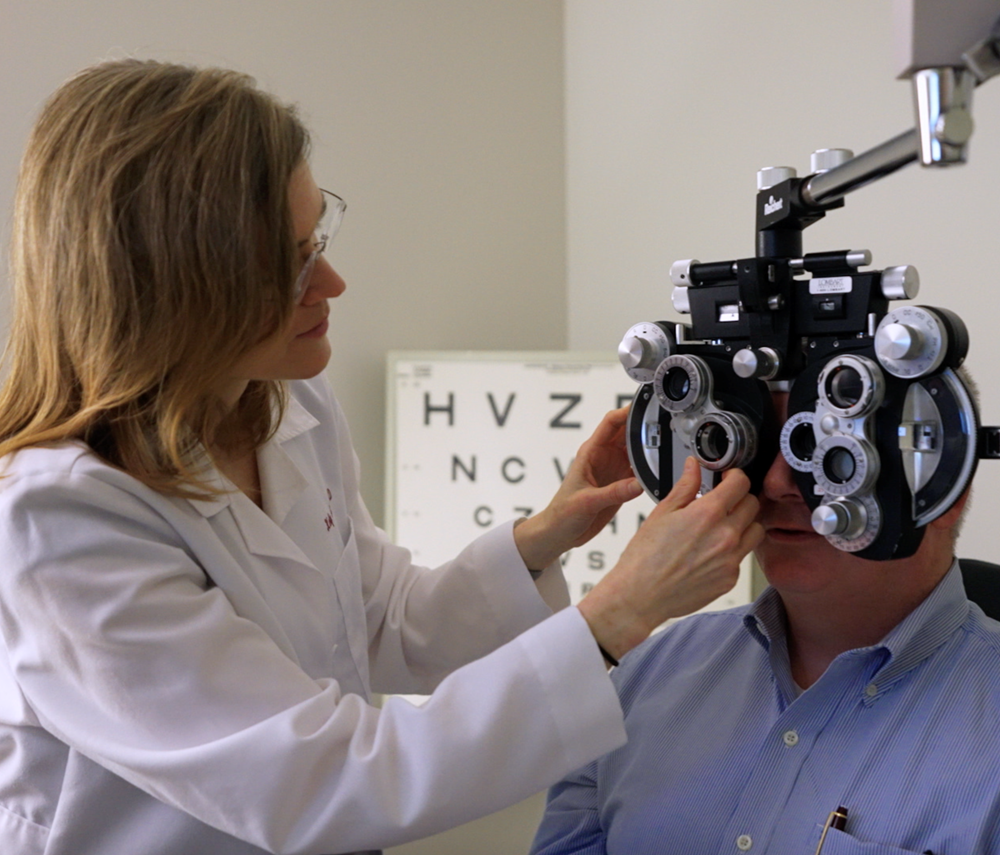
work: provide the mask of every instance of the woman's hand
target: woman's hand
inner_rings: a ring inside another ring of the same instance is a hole
[[[641,486],[632,475],[625,446],[626,421],[628,410],[627,406],[607,414],[593,434],[580,448],[556,495],[543,511],[517,525],[514,532],[515,544],[529,569],[543,569],[565,552],[590,540],[614,517],[622,503],[635,498],[643,492]]]
[[[731,589],[738,579],[740,561],[763,540],[763,527],[755,520],[758,510],[757,498],[749,494],[749,479],[740,469],[727,470],[720,484],[702,498],[695,499],[700,487],[700,471],[693,458],[688,458],[682,475],[668,495],[652,510],[615,565],[578,605],[600,645],[617,659],[646,638],[654,629],[668,619],[694,612]]]

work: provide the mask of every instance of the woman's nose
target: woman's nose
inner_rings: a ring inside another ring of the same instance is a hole
[[[346,283],[324,256],[319,255],[311,272],[310,280],[301,300],[302,304],[311,305],[321,300],[339,297],[346,289]]]

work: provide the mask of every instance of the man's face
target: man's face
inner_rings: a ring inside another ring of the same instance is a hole
[[[769,582],[780,590],[817,590],[842,580],[847,569],[871,568],[872,563],[836,548],[814,530],[811,523],[811,510],[805,502],[793,477],[793,471],[779,451],[765,477],[761,494],[759,519],[765,530],[765,537],[755,553]],[[774,401],[780,424],[787,419],[787,393],[774,393]]]

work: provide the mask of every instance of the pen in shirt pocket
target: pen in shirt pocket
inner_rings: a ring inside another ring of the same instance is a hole
[[[848,811],[846,807],[842,806],[838,806],[838,808],[830,813],[824,825],[817,847],[815,851],[815,855],[821,855],[824,843],[828,832],[831,828],[840,830],[844,830],[846,826]]]
[[[821,855],[826,836],[830,828],[844,831],[846,827],[848,812],[847,808],[843,806],[838,806],[838,808],[830,813],[824,825],[818,845],[814,855]],[[927,849],[921,855],[934,855],[933,850]]]

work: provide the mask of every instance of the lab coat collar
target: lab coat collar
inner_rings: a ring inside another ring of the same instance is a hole
[[[309,485],[309,480],[283,446],[321,423],[295,398],[290,398],[281,422],[272,440],[264,445],[257,454],[262,487],[264,511],[280,527],[287,515]]]
[[[280,525],[308,482],[306,478],[281,446],[320,424],[318,420],[295,397],[290,397],[283,413],[277,430],[274,435],[258,452],[266,513]],[[207,499],[190,499],[191,504],[206,518],[211,518],[231,505],[237,488],[212,465],[206,453],[203,460],[205,472],[204,482],[210,487],[221,492]]]
[[[232,500],[231,491],[237,488],[219,472],[211,463],[206,453],[202,461],[202,482],[208,487],[214,490],[223,491],[204,499],[194,498],[188,499],[191,505],[206,518],[211,518],[229,506]]]
[[[311,413],[295,398],[290,396],[286,406],[277,430],[272,441],[280,444],[286,442],[319,425],[319,420]]]

